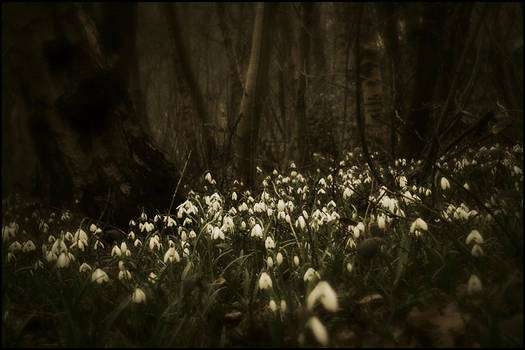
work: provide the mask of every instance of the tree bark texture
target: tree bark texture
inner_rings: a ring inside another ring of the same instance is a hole
[[[39,186],[37,194],[58,203],[81,196],[81,207],[88,216],[97,220],[105,207],[105,215],[102,219],[126,228],[128,220],[140,213],[140,204],[161,209],[169,206],[170,194],[177,180],[177,171],[152,144],[149,136],[139,125],[140,116],[135,113],[122,75],[115,63],[120,61],[117,54],[115,61],[106,55],[99,38],[106,33],[99,34],[95,25],[78,4],[19,4],[13,3],[5,6],[7,35],[14,39],[8,48],[18,56],[10,58],[9,71],[17,78],[27,115],[27,129],[32,140],[40,174],[40,180],[33,179]]]
[[[246,76],[244,93],[241,102],[237,125],[236,152],[239,152],[236,159],[237,165],[237,170],[242,176],[248,186],[253,185],[255,176],[255,166],[261,114],[263,110],[268,82],[268,71],[271,52],[271,36],[274,16],[276,7],[276,3],[258,3],[257,7],[252,39],[252,45],[250,53],[250,59]]]

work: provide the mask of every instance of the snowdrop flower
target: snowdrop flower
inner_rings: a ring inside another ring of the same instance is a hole
[[[98,268],[92,273],[91,279],[92,281],[96,281],[99,285],[100,284],[104,282],[108,282],[109,280],[109,278],[107,274],[102,269]]]
[[[273,237],[269,236],[266,238],[265,245],[265,246],[267,250],[275,248],[275,243],[272,238]]]
[[[349,188],[348,187],[346,188],[345,189],[343,193],[343,199],[347,199],[351,197],[353,195],[353,191]]]
[[[149,243],[149,248],[150,250],[154,250],[155,248],[160,249],[161,247],[159,240],[159,239],[158,235],[154,235],[156,236],[151,237]]]
[[[269,275],[265,272],[263,272],[260,277],[259,280],[258,285],[261,290],[272,288],[272,281]]]
[[[469,187],[468,183],[465,183],[463,186],[467,191],[470,190],[470,185]]]
[[[134,220],[132,218],[129,222],[129,226],[135,226],[136,224]]]
[[[256,237],[263,238],[262,229],[260,225],[258,224],[257,224],[252,228],[250,237]]]
[[[473,274],[469,278],[467,290],[469,294],[473,294],[482,290],[482,285],[481,281],[477,275]]]
[[[111,256],[112,256],[116,255],[120,257],[122,254],[121,249],[116,245],[115,245],[112,250],[111,252]]]
[[[166,252],[164,256],[164,263],[176,261],[176,262],[180,262],[180,257],[178,253],[173,246],[166,251]]]
[[[338,304],[337,295],[328,282],[324,281],[320,281],[314,289],[310,293],[307,299],[307,306],[308,310],[312,311],[317,301],[320,301],[326,310],[333,312],[336,312],[338,308]]]
[[[141,217],[140,218],[144,221],[148,220],[147,219],[147,216],[145,212],[144,211],[141,213]]]
[[[349,262],[348,264],[347,262],[346,268],[348,272],[352,272],[353,268],[353,265]]]
[[[129,270],[123,270],[119,271],[118,279],[121,280],[125,279],[130,280],[131,278],[131,274]]]
[[[407,180],[405,176],[401,176],[399,179],[399,184],[401,188],[404,188],[406,186],[407,182]]]
[[[56,265],[57,269],[58,268],[68,267],[70,263],[71,259],[70,258],[70,253],[62,252],[58,258]]]
[[[146,296],[144,292],[140,288],[136,288],[132,295],[131,299],[133,303],[145,303],[146,301]]]
[[[283,313],[286,312],[287,306],[287,304],[285,300],[283,298],[280,303],[280,306],[281,310]]]
[[[148,275],[148,279],[151,283],[155,284],[158,278],[158,277],[154,272],[150,272],[149,277]]]
[[[97,226],[95,224],[91,224],[89,228],[89,230],[93,233],[95,233],[97,229]]]
[[[10,263],[15,260],[16,260],[16,258],[14,254],[10,252],[8,252],[7,257],[7,262]]]
[[[279,266],[281,265],[283,261],[283,257],[281,253],[282,252],[278,252],[277,256],[276,257],[277,265]]]
[[[140,245],[141,246],[142,244],[141,240],[137,238],[134,242],[134,246],[136,247]]]
[[[84,262],[85,263],[82,263],[79,269],[80,274],[81,273],[91,271],[92,269],[90,265]]]
[[[14,242],[10,244],[8,249],[10,253],[11,252],[14,252],[18,250],[22,250],[23,247],[22,246],[18,241],[14,241]]]
[[[298,256],[294,256],[293,261],[295,265],[295,266],[299,266],[299,258]]]
[[[306,324],[311,330],[314,336],[319,343],[323,346],[327,346],[329,341],[328,334],[326,329],[319,319],[315,316],[312,316],[307,322]]]
[[[267,259],[267,264],[269,268],[272,268],[273,266],[273,260],[271,256],[268,256]]]
[[[478,230],[472,230],[469,234],[466,239],[466,244],[470,244],[471,241],[473,241],[477,244],[481,244],[484,242],[483,238],[479,232]]]
[[[307,282],[312,281],[316,279],[319,279],[320,277],[319,273],[314,269],[312,268],[308,268],[303,277],[304,281]]]
[[[122,242],[120,248],[121,252],[126,256],[131,256],[131,252],[127,247],[127,246],[126,242]]]
[[[281,199],[279,199],[277,206],[277,208],[279,212],[284,212],[285,210],[285,206],[286,208],[284,201]]]
[[[378,215],[377,221],[378,227],[383,230],[385,229],[386,222],[384,221],[386,220],[384,215],[380,215],[379,217]]]
[[[299,227],[304,231],[306,224],[305,220],[302,215],[296,220],[295,225],[297,227]]]
[[[191,230],[189,234],[189,237],[192,238],[196,238],[197,236],[195,232],[193,231],[195,230]]]
[[[218,227],[214,227],[212,232],[212,236],[213,240],[219,239],[219,238],[223,240],[225,239],[225,236],[222,230]]]
[[[428,227],[425,221],[420,218],[417,218],[411,225],[410,229],[410,233],[412,233],[418,236],[421,234],[420,230],[427,231],[428,229]]]
[[[272,312],[276,312],[278,309],[278,307],[276,303],[272,298],[269,303],[269,308],[270,308]]]
[[[446,190],[446,189],[450,188],[450,184],[447,178],[443,177],[442,177],[440,181],[440,183],[442,190]]]
[[[483,255],[484,254],[482,249],[480,245],[476,244],[475,243],[471,251],[471,255],[475,257],[478,257]]]

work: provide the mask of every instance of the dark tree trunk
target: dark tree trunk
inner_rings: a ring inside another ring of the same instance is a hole
[[[127,90],[126,68],[119,65],[126,63],[126,58],[118,57],[130,49],[121,46],[108,55],[106,51],[108,43],[101,44],[97,27],[78,4],[13,4],[3,6],[6,13],[6,36],[13,38],[9,48],[18,57],[12,57],[8,68],[20,83],[19,93],[23,98],[28,117],[28,131],[32,138],[41,176],[39,180],[40,195],[59,203],[81,196],[81,206],[87,215],[97,220],[104,211],[103,220],[113,222],[124,228],[129,219],[139,214],[141,205],[162,210],[168,207],[178,176],[177,171],[152,144],[150,137],[140,125],[141,115],[136,114]]]

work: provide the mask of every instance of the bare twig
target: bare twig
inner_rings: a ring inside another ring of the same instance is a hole
[[[190,150],[184,166],[180,176],[171,200],[170,206],[167,214],[165,220],[162,221],[163,223],[160,235],[162,236],[162,234],[167,224],[168,219],[170,216],[171,210],[177,193],[182,179],[184,174],[187,167],[188,162],[191,156],[192,150]]]

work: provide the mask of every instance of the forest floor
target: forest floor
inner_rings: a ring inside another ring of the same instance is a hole
[[[523,346],[523,146],[496,146],[471,149],[452,159],[441,158],[432,183],[412,184],[409,175],[418,164],[401,159],[380,172],[394,178],[398,189],[387,189],[377,184],[360,154],[348,152],[336,170],[325,167],[304,175],[292,164],[284,172],[259,173],[261,188],[255,193],[242,188],[235,180],[228,189],[219,191],[211,174],[204,173],[198,186],[186,194],[187,199],[168,216],[166,207],[156,212],[138,213],[120,233],[91,218],[82,217],[74,206],[54,209],[15,195],[2,202],[2,346],[68,347],[85,346],[153,347],[166,346],[284,346],[291,347],[314,346],[384,347],[409,346]]]

